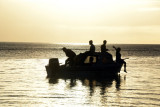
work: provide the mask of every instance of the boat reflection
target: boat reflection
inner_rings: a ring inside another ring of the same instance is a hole
[[[81,82],[82,86],[90,87],[89,88],[90,92],[90,96],[91,96],[95,93],[93,92],[96,92],[97,87],[100,88],[101,91],[100,94],[103,95],[106,93],[107,88],[111,88],[111,87],[117,90],[118,91],[120,90],[121,84],[122,81],[125,81],[125,77],[124,76],[124,80],[123,80],[121,75],[119,73],[118,75],[110,76],[103,78],[105,77],[101,78],[97,77],[97,78],[90,77],[86,78],[85,76],[85,78],[81,77],[75,78],[74,77],[70,78],[61,77],[61,78],[60,77],[56,77],[48,78],[49,83],[52,84],[57,84],[59,83],[59,79],[64,79],[62,80],[67,81],[69,81],[69,88],[72,88],[77,86],[77,82]]]

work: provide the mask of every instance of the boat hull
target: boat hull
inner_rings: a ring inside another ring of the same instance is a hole
[[[116,64],[112,64],[104,66],[74,66],[66,67],[62,65],[63,66],[61,66],[57,69],[52,68],[48,66],[46,66],[47,76],[48,77],[54,77],[54,76],[58,77],[56,76],[61,77],[77,77],[75,78],[82,77],[103,77],[116,75],[120,72],[122,65],[123,64],[119,64],[115,63]]]

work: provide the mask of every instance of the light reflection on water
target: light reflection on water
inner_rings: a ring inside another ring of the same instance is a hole
[[[148,50],[148,46],[144,48],[144,46],[138,48],[133,46],[128,48],[124,47],[129,45],[124,45],[122,55],[129,58],[129,60],[126,60],[127,64],[127,74],[123,72],[123,68],[120,75],[120,76],[112,78],[105,78],[101,79],[93,78],[78,78],[80,79],[72,78],[46,78],[46,72],[45,67],[48,63],[48,58],[51,56],[60,58],[60,63],[64,63],[65,55],[62,51],[56,49],[63,47],[61,46],[53,50],[47,47],[45,52],[44,49],[40,50],[30,49],[27,51],[24,49],[18,53],[16,52],[20,50],[0,50],[1,55],[0,58],[0,107],[13,106],[43,106],[41,107],[48,106],[56,107],[59,106],[85,106],[89,107],[94,106],[98,107],[103,106],[142,106],[146,107],[155,106],[160,106],[160,76],[160,63],[159,46],[151,46],[150,50],[156,50],[153,52]],[[74,50],[78,53],[82,52],[89,47],[82,50]],[[115,52],[111,50],[110,52],[113,53],[113,58],[115,56]],[[27,47],[30,48],[30,46]]]
[[[75,106],[73,105],[80,106],[135,106],[139,105],[144,106],[159,106],[160,94],[159,90],[160,88],[159,83],[160,77],[156,74],[160,73],[154,69],[155,73],[147,72],[147,68],[143,70],[139,68],[132,68],[132,66],[128,65],[128,74],[122,73],[118,77],[107,79],[109,78],[97,79],[78,79],[50,78],[46,78],[46,72],[44,66],[48,64],[48,59],[15,59],[11,60],[1,60],[0,81],[0,105],[3,106],[10,106],[8,105],[15,106]]]

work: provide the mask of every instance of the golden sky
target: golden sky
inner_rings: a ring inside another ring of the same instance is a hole
[[[34,42],[57,43],[85,43],[92,39],[96,43],[102,43],[103,40],[107,40],[108,43],[139,44],[160,44],[160,0],[0,0],[0,41],[19,42]]]

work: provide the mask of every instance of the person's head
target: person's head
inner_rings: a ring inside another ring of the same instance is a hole
[[[92,45],[93,43],[92,39],[91,41],[90,39],[89,44]]]
[[[93,63],[93,59],[94,61],[93,57],[90,57],[89,59],[89,63]]]
[[[103,44],[106,44],[108,42],[105,40],[104,39]]]
[[[64,46],[62,49],[65,53],[66,49]]]

